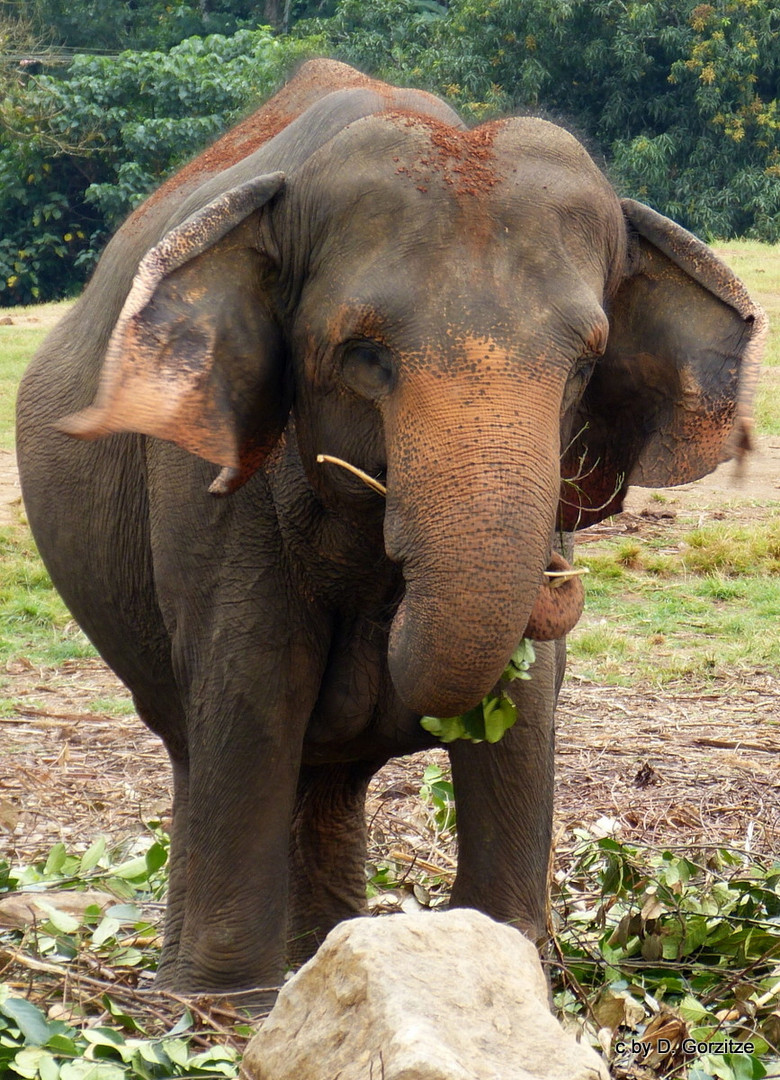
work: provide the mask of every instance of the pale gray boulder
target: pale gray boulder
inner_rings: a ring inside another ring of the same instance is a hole
[[[473,910],[457,909],[442,913],[404,914],[356,919],[340,924],[328,936],[316,955],[284,987],[272,1012],[246,1050],[241,1071],[247,1080],[608,1080],[608,1071],[597,1053],[564,1030],[548,1009],[548,990],[535,947],[522,934]]]

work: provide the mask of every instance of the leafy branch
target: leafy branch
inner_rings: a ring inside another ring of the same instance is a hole
[[[498,689],[485,696],[477,706],[463,714],[447,718],[423,717],[420,722],[422,727],[446,743],[461,739],[478,743],[484,741],[496,744],[516,722],[518,715],[516,706],[506,691],[504,686],[516,680],[527,680],[531,678],[530,669],[536,657],[531,640],[523,638],[502,675]]]

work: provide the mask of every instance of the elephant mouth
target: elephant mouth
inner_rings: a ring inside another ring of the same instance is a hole
[[[416,596],[411,603],[408,590],[404,592],[394,617],[390,633],[388,656],[393,684],[406,705],[421,715],[454,716],[472,708],[496,682],[521,637],[540,642],[562,639],[578,622],[584,607],[584,589],[580,576],[561,555],[553,554],[549,560],[544,583],[538,589],[531,612],[521,634],[509,615],[506,625],[486,641],[478,639],[484,625],[481,621],[473,622],[463,651],[453,653],[451,644],[442,650],[440,629],[426,626],[424,606]],[[497,658],[497,663],[483,670],[479,667],[479,656]],[[452,628],[447,642],[452,640],[455,632]],[[488,631],[496,629],[490,624]]]
[[[553,552],[545,576],[545,582],[540,589],[523,636],[538,641],[550,641],[563,637],[572,630],[579,620],[584,608],[585,593],[581,577],[561,555]]]
[[[386,465],[377,465],[367,471],[354,465],[342,458],[329,454],[319,453],[316,458],[317,464],[322,465],[338,466],[337,475],[342,470],[351,476],[352,482],[352,489],[354,489],[356,480],[366,487],[383,497],[387,497],[387,470]]]

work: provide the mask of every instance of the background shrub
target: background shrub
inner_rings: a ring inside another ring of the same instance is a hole
[[[620,193],[645,201],[706,239],[748,237],[773,242],[780,240],[780,9],[774,0],[499,0],[341,0],[263,0],[212,0],[172,5],[149,0],[105,10],[90,0],[22,0],[13,4],[0,0],[0,91],[0,305],[60,297],[79,289],[111,231],[151,188],[278,85],[302,56],[333,55],[393,81],[432,89],[474,121],[509,111],[542,110],[580,132],[609,170]],[[125,40],[137,48],[116,55],[70,54],[102,34],[109,46]],[[236,32],[177,40],[180,34],[211,26]],[[30,42],[47,36],[64,45],[45,49]],[[245,27],[268,15],[278,29]],[[151,40],[168,50],[138,51]]]

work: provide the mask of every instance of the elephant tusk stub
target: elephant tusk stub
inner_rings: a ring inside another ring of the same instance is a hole
[[[368,486],[383,496],[387,495],[387,488],[379,481],[372,477],[364,471],[348,462],[335,456],[324,454],[319,454],[316,459],[319,464],[328,463],[337,465],[345,469],[360,479]]]

